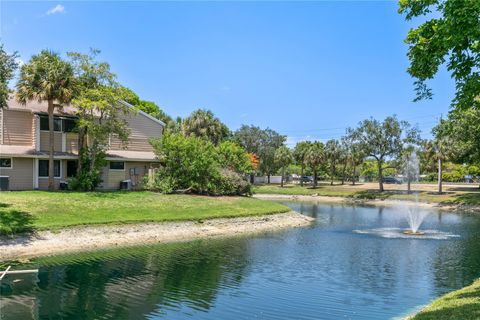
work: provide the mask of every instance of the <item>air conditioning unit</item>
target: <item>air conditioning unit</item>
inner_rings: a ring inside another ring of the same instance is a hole
[[[124,180],[120,182],[120,189],[123,190],[131,190],[132,188],[132,182],[129,178],[128,180]]]

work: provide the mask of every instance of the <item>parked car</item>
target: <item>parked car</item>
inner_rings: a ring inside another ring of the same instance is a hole
[[[313,181],[312,177],[306,176],[302,176],[300,179],[301,182],[306,183],[312,183]]]
[[[402,184],[402,181],[394,177],[384,177],[382,181],[384,182],[382,183],[389,184]]]

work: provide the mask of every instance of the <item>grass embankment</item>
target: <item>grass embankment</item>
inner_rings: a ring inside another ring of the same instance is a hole
[[[469,286],[447,294],[437,299],[419,313],[408,319],[413,320],[449,320],[454,319],[469,320],[480,319],[480,280],[478,280]]]
[[[165,195],[148,192],[95,192],[91,193],[26,191],[24,192],[0,192],[0,234],[9,234],[49,229],[54,230],[72,226],[96,224],[115,224],[145,222],[157,222],[238,217],[279,213],[289,211],[288,207],[276,203],[245,197],[214,197],[183,195]]]
[[[431,188],[421,187],[422,189],[416,190],[413,187],[413,192],[409,194],[405,191],[406,186],[402,185],[386,185],[387,190],[380,192],[372,188],[374,184],[358,184],[354,186],[347,184],[344,185],[336,184],[332,186],[329,184],[319,184],[316,189],[309,186],[287,185],[282,188],[278,185],[263,185],[254,187],[254,192],[258,194],[302,195],[310,196],[315,194],[319,196],[341,197],[353,199],[373,200],[378,199],[383,200],[387,199],[396,200],[418,200],[422,202],[433,203],[438,203],[444,205],[467,205],[480,206],[480,192],[475,188],[468,188],[469,192],[449,190],[441,194],[435,193],[435,186],[431,184]]]

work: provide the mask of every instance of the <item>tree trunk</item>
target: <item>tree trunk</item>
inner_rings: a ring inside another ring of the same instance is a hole
[[[76,171],[77,176],[79,176],[83,169],[82,166],[83,164],[81,160],[81,156],[84,151],[85,139],[85,130],[84,128],[80,128],[79,130],[78,137],[78,148],[79,158],[77,166],[77,173]]]
[[[353,185],[355,185],[356,171],[356,167],[354,164],[353,169],[352,184]]]
[[[318,171],[314,170],[313,185],[315,189],[317,186],[317,172]]]
[[[284,167],[282,167],[282,171],[281,182],[281,186],[283,189],[284,183],[284,171],[285,171]]]
[[[333,186],[334,176],[334,174],[335,168],[332,168],[331,173],[331,186]]]
[[[53,100],[49,99],[51,100],[48,100],[48,111],[49,133],[49,149],[48,180],[48,190],[53,192],[54,188],[54,107]]]
[[[342,177],[341,184],[344,185],[345,181],[345,176],[347,164],[345,162],[342,170]]]
[[[407,187],[407,193],[410,194],[411,192],[411,182],[410,178],[408,178]]]
[[[439,159],[438,162],[438,193],[442,193],[443,192],[442,187],[442,172],[443,170],[442,165],[443,167],[442,159]]]
[[[304,169],[304,165],[302,162],[301,167],[301,174],[300,183],[301,187],[303,187],[303,183]]]
[[[270,174],[268,174],[267,177],[267,183],[270,184]]]
[[[379,190],[381,192],[385,191],[384,190],[383,181],[383,162],[379,160],[377,160],[378,172]]]

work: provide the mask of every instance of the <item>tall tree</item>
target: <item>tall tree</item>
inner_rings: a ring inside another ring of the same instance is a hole
[[[387,117],[383,122],[370,118],[359,123],[355,136],[361,148],[368,157],[375,159],[377,166],[379,188],[380,192],[384,192],[383,181],[383,172],[385,168],[386,160],[398,159],[402,154],[403,148],[408,144],[413,144],[419,142],[419,136],[417,128],[411,128],[407,122],[403,121],[398,121],[394,115],[393,117]]]
[[[303,141],[298,143],[297,143],[294,149],[293,154],[297,164],[300,164],[301,168],[301,176],[300,183],[303,188],[304,181],[303,180],[305,165],[305,160],[306,154],[312,142],[308,141]]]
[[[480,108],[480,99],[478,98],[480,90],[480,52],[479,48],[480,36],[479,18],[480,14],[480,1],[474,0],[400,0],[399,12],[405,15],[407,20],[428,15],[428,19],[417,27],[410,30],[405,40],[409,47],[407,56],[410,60],[410,66],[407,71],[416,79],[415,88],[417,95],[416,100],[432,97],[432,92],[425,82],[435,77],[440,67],[446,62],[447,69],[455,80],[456,92],[453,105],[461,109],[474,108]],[[435,11],[435,15],[430,14]]]
[[[216,152],[218,156],[218,160],[219,165],[230,170],[234,171],[238,173],[251,173],[253,169],[250,153],[249,155],[243,147],[232,141],[225,141],[216,146]]]
[[[22,66],[20,70],[20,76],[16,88],[17,99],[24,104],[29,100],[47,101],[48,105],[49,133],[49,159],[48,190],[54,190],[54,110],[63,104],[70,102],[74,95],[75,87],[75,79],[72,65],[68,62],[64,60],[56,53],[47,50],[43,50],[37,55],[33,55],[29,62]]]
[[[427,146],[429,150],[434,156],[438,163],[438,193],[443,193],[443,165],[445,161],[452,160],[468,160],[461,156],[462,151],[460,151],[463,146],[461,141],[470,134],[465,132],[466,127],[462,127],[461,130],[462,134],[459,134],[459,130],[454,128],[454,123],[447,120],[441,120],[437,126],[433,130],[435,137]],[[474,111],[472,110],[468,110],[467,112]],[[478,138],[480,138],[480,132]]]
[[[181,129],[184,136],[193,136],[205,138],[212,142],[212,143],[217,144],[226,139],[230,134],[230,132],[227,126],[221,122],[219,118],[215,117],[213,113],[210,110],[198,109],[189,116],[182,121]]]
[[[361,165],[364,160],[366,155],[359,142],[357,135],[359,132],[351,128],[348,128],[345,135],[342,139],[345,149],[347,161],[351,167],[351,176],[352,184],[355,185],[356,178],[357,174],[357,167]]]
[[[15,72],[18,67],[18,63],[16,61],[19,55],[15,52],[9,55],[5,50],[3,44],[0,43],[0,108],[4,108],[7,107],[7,103],[11,89],[10,91],[9,86],[9,82],[13,79]]]
[[[282,168],[281,169],[282,176],[281,181],[281,187],[283,188],[284,184],[285,170],[285,168],[293,162],[293,156],[291,150],[285,146],[280,146],[275,152],[274,160],[278,167]]]
[[[305,160],[307,164],[311,169],[313,173],[313,188],[317,188],[318,172],[324,160],[324,144],[318,141],[314,141],[310,146],[307,151],[305,156]]]
[[[260,160],[259,169],[263,174],[267,175],[267,182],[270,183],[270,176],[278,169],[274,160],[275,151],[284,144],[286,137],[269,128],[265,129],[260,129],[259,127],[243,125],[241,128],[234,133],[234,140],[244,147],[247,151],[258,156]]]
[[[331,182],[331,185],[333,185],[334,180],[337,168],[337,165],[340,160],[342,153],[341,146],[338,140],[332,139],[328,141],[327,140],[324,151],[325,157],[329,170],[329,174]]]
[[[98,62],[96,58],[100,51],[92,50],[89,55],[73,52],[67,54],[71,57],[78,83],[76,96],[71,103],[77,108],[79,135],[79,148],[80,158],[77,175],[79,189],[92,190],[101,182],[100,177],[110,137],[115,134],[125,146],[128,141],[129,131],[126,122],[121,116],[129,112],[128,107],[122,103],[126,98],[124,89],[116,81],[116,76],[110,70],[110,65],[105,62]],[[85,144],[85,135],[88,136],[89,144]]]

